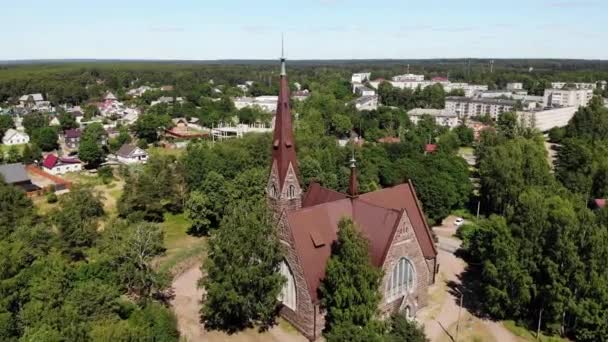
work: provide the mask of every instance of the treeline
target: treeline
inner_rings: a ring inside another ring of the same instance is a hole
[[[105,215],[100,196],[85,188],[75,188],[60,198],[57,210],[47,214],[40,214],[22,191],[0,182],[0,313],[0,340],[5,341],[178,341],[178,335],[175,318],[162,302],[155,300],[169,284],[166,277],[154,271],[151,265],[152,258],[163,253],[163,235],[159,226],[147,223],[132,223],[122,220],[106,222],[102,232],[99,227]]]
[[[195,63],[123,62],[101,63],[56,63],[8,65],[0,67],[0,103],[30,93],[44,93],[54,104],[65,103],[79,104],[100,99],[106,90],[112,90],[121,98],[125,96],[126,90],[141,85],[173,85],[177,96],[189,97],[190,102],[211,90],[209,80],[213,80],[215,86],[221,85],[233,87],[246,81],[254,81],[255,85],[250,91],[251,95],[278,94],[277,65],[271,62],[254,64],[240,63],[211,64]],[[429,78],[435,76],[449,76],[451,80],[488,85],[491,89],[504,87],[507,82],[518,81],[534,94],[540,94],[550,81],[581,82],[596,82],[608,79],[608,66],[603,61],[549,60],[497,60],[491,73],[488,60],[430,60],[426,61],[380,61],[358,62],[340,61],[332,62],[290,62],[290,77],[307,88],[313,82],[322,82],[337,75],[339,79],[349,81],[351,73],[365,71],[372,72],[372,76],[388,78],[408,71],[425,75]]]
[[[539,326],[543,331],[568,337],[580,341],[603,341],[608,333],[608,246],[605,242],[608,237],[607,209],[590,209],[591,199],[597,196],[604,198],[607,194],[599,155],[594,161],[592,150],[608,137],[597,124],[608,120],[608,111],[595,100],[588,107],[580,109],[566,128],[566,137],[558,151],[555,176],[551,173],[542,137],[518,126],[512,115],[499,121],[497,132],[485,131],[477,151],[481,184],[481,199],[488,218],[480,221],[478,225],[466,227],[461,233],[464,237],[464,247],[473,265],[480,265],[477,270],[481,284],[480,303],[485,312],[498,319],[512,319],[533,329]]]

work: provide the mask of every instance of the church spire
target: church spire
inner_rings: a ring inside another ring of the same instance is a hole
[[[358,195],[358,184],[356,172],[356,161],[353,154],[353,156],[350,161],[351,163],[350,167],[351,169],[350,177],[349,182],[349,188],[348,192],[351,197],[357,197]]]
[[[279,199],[286,193],[288,198],[293,198],[299,194],[291,194],[287,184],[292,185],[296,188],[296,192],[300,192],[298,164],[296,154],[292,123],[292,117],[290,107],[290,94],[289,85],[286,72],[284,50],[282,40],[281,67],[281,71],[279,83],[279,93],[275,118],[272,147],[272,170],[271,178],[277,179],[275,184],[277,197]],[[271,189],[270,193],[274,192]]]

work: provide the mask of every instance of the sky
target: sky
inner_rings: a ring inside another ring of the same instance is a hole
[[[608,59],[608,0],[511,0],[507,1],[455,0],[281,0],[244,1],[240,0],[145,0],[0,0],[0,60],[41,59],[176,59],[199,60],[228,59],[274,59],[280,55],[281,33],[285,36],[286,57],[292,59],[364,59],[479,58],[565,58]]]

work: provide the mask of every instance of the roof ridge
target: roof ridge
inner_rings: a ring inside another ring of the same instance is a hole
[[[358,197],[356,198],[352,198],[353,201],[356,200],[360,201],[368,205],[383,209],[395,212],[395,213],[399,213],[402,211],[399,209],[388,208],[378,204],[370,202],[370,201],[360,198],[362,197]],[[385,189],[387,189],[386,187]]]

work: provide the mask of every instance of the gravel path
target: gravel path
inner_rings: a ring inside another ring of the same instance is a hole
[[[260,333],[253,329],[231,335],[220,332],[211,332],[204,330],[202,325],[199,321],[200,300],[204,292],[196,286],[202,275],[199,264],[193,266],[175,278],[172,284],[175,296],[171,302],[172,308],[177,317],[178,324],[178,328],[182,337],[180,341],[189,342],[201,341],[216,342],[224,341],[229,342],[278,342],[282,341],[289,342],[307,342],[305,338],[294,331],[287,331],[281,326],[274,327],[265,333]]]

